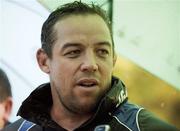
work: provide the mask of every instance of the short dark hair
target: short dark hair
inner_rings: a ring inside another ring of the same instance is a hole
[[[0,70],[0,102],[4,101],[6,98],[10,96],[11,97],[12,97],[11,86],[8,78],[5,72],[1,69]]]
[[[53,26],[57,23],[56,22],[64,18],[65,17],[72,15],[80,14],[81,15],[92,14],[96,14],[98,15],[104,20],[108,27],[111,35],[113,47],[113,53],[114,51],[114,44],[112,34],[112,28],[111,23],[107,14],[100,6],[93,4],[93,3],[89,5],[81,2],[76,1],[74,2],[63,5],[59,7],[54,11],[52,12],[44,23],[42,27],[41,35],[41,39],[42,47],[45,51],[49,58],[50,57],[51,59],[52,55],[52,50],[54,43],[56,40],[55,35],[55,31],[53,30]]]

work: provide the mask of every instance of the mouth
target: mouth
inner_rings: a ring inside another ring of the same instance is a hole
[[[82,78],[84,79],[80,79],[77,83],[78,86],[86,88],[90,88],[94,87],[98,85],[98,81],[95,79]]]

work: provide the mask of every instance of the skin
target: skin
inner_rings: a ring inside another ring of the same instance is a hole
[[[13,98],[9,97],[4,100],[5,101],[0,102],[0,129],[2,129],[5,125],[5,124],[8,120],[10,116],[12,108],[12,99]]]
[[[107,26],[101,17],[92,13],[87,15],[72,15],[67,17],[62,20],[58,21],[54,26],[54,30],[56,33],[56,39],[55,44],[52,51],[52,58],[49,58],[46,54],[43,49],[39,49],[37,53],[37,59],[40,67],[43,71],[49,75],[50,79],[52,94],[53,101],[53,105],[51,111],[51,115],[53,120],[63,127],[68,130],[72,130],[78,127],[92,116],[97,105],[100,100],[105,93],[109,90],[111,82],[112,72],[116,58],[113,54],[112,43],[110,32]]]

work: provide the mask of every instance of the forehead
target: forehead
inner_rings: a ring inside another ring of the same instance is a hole
[[[103,24],[102,23],[106,25],[107,27],[106,23],[102,17],[97,14],[94,14],[87,13],[83,14],[72,14],[65,16],[64,16],[58,20],[55,24],[56,25],[58,25],[64,23],[70,24],[74,23],[77,24],[79,22],[85,23],[87,22],[92,24],[97,22],[97,20],[99,25],[99,23]],[[83,20],[83,21],[80,20],[84,19]],[[94,20],[96,21],[91,21]]]
[[[60,20],[55,24],[53,29],[54,29],[56,35],[56,39],[58,40],[73,39],[81,39],[102,40],[108,41],[111,40],[110,30],[104,20],[99,16],[95,14],[88,14],[84,15],[71,15]]]

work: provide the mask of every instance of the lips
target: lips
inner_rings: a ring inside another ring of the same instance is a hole
[[[99,80],[94,79],[84,78],[82,79],[81,79],[77,81],[77,85],[83,87],[89,87],[87,88],[97,86],[99,82],[97,81]]]

